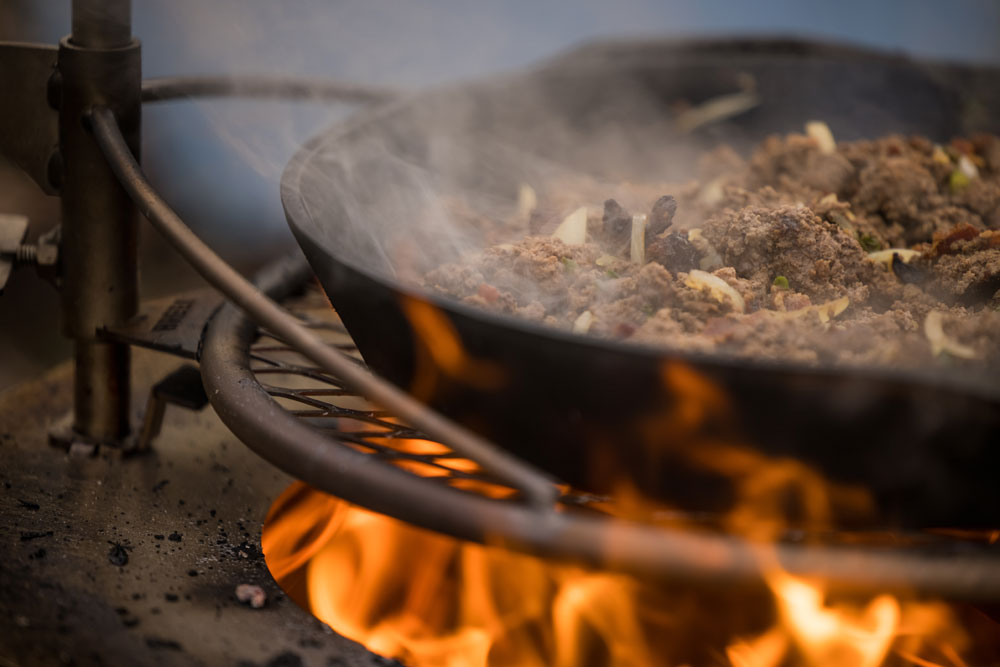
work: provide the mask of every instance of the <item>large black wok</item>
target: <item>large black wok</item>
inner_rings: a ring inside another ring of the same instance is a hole
[[[441,197],[457,193],[487,204],[512,200],[520,182],[536,183],[565,171],[586,171],[611,180],[653,174],[683,179],[696,153],[721,141],[746,149],[769,133],[799,131],[806,120],[826,120],[839,140],[892,134],[921,134],[940,141],[975,131],[997,131],[1000,109],[1000,75],[994,70],[922,65],[888,54],[802,42],[729,40],[692,43],[651,42],[596,45],[576,51],[526,73],[427,92],[366,113],[315,138],[297,153],[282,178],[282,198],[290,226],[371,368],[560,479],[593,492],[613,491],[625,481],[644,493],[687,509],[725,511],[739,494],[731,476],[716,470],[722,446],[748,446],[771,459],[798,459],[838,485],[868,489],[871,504],[842,504],[834,511],[839,525],[997,527],[1000,523],[1000,384],[922,371],[851,370],[725,360],[578,336],[482,311],[413,289],[404,275],[452,258],[479,233],[447,223]],[[756,109],[680,136],[669,111],[678,100],[696,103],[739,90],[751,74],[762,102]],[[432,304],[446,315],[471,361],[460,368],[430,352],[405,315],[414,303]],[[802,498],[792,494],[787,503],[793,515],[802,509]]]

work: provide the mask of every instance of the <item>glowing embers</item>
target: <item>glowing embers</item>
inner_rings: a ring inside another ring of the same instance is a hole
[[[969,643],[947,607],[939,603],[907,601],[884,595],[864,600],[828,600],[821,585],[793,578],[774,568],[766,578],[770,589],[730,590],[663,584],[544,560],[503,549],[461,542],[337,501],[298,482],[277,499],[264,527],[263,550],[272,573],[289,595],[338,632],[360,642],[379,654],[394,657],[411,666],[479,667],[489,665],[545,666],[612,665],[617,666],[731,664],[740,667],[799,665],[873,666],[882,664],[965,665],[959,656]]]

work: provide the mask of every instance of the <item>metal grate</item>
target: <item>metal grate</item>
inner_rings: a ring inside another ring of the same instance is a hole
[[[520,491],[503,480],[485,471],[476,463],[455,453],[445,445],[402,423],[346,387],[335,377],[312,364],[284,341],[270,332],[259,330],[257,339],[250,347],[250,369],[266,392],[290,414],[302,420],[328,437],[331,446],[345,446],[401,469],[421,479],[473,495],[494,499],[519,499]],[[348,354],[360,364],[364,364],[357,349],[336,313],[319,289],[310,284],[305,293],[283,304],[290,312],[328,344]],[[563,485],[555,484],[559,490],[558,502],[561,506],[587,507],[597,512],[610,501],[608,497],[574,491]]]

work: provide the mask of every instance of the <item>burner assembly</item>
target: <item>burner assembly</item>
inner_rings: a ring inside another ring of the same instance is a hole
[[[128,0],[73,0],[71,34],[57,46],[0,43],[0,151],[61,203],[61,226],[26,245],[27,218],[0,214],[0,287],[19,266],[33,265],[61,291],[65,335],[74,340],[74,363],[0,394],[0,467],[3,549],[0,570],[0,664],[483,665],[519,664],[968,665],[1000,660],[997,464],[1000,402],[997,383],[955,383],[925,376],[784,364],[759,365],[586,338],[507,318],[421,291],[403,279],[419,264],[414,246],[460,244],[435,224],[442,201],[498,201],[573,164],[618,163],[604,130],[624,146],[670,145],[678,163],[702,152],[707,138],[742,149],[817,117],[866,139],[900,132],[942,140],[998,130],[1000,72],[987,68],[917,64],[895,56],[814,43],[775,40],[623,43],[589,46],[524,73],[412,95],[359,85],[295,78],[182,77],[144,80]],[[226,264],[188,228],[144,176],[139,159],[142,106],[165,100],[223,96],[350,102],[369,108],[315,137],[294,156],[281,181],[282,202],[302,254],[276,260],[251,283]],[[212,287],[140,303],[136,232],[141,217],[158,230]],[[664,121],[676,100],[695,101],[709,118],[682,130]],[[624,162],[641,174],[653,163],[627,151]]]

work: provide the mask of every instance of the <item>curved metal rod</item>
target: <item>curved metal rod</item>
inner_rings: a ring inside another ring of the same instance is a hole
[[[358,365],[356,361],[324,343],[280,306],[262,293],[224,261],[192,232],[147,181],[124,139],[112,111],[105,107],[97,107],[89,116],[95,138],[113,171],[139,210],[174,246],[206,280],[249,314],[258,323],[279,336],[320,367],[339,378],[349,387],[378,405],[391,410],[394,415],[413,427],[451,447],[454,451],[476,462],[489,472],[524,492],[529,502],[540,507],[552,507],[559,492],[547,477],[479,436],[438,414],[393,385]]]
[[[250,448],[277,467],[315,487],[366,508],[456,538],[517,549],[541,556],[575,561],[641,576],[716,586],[761,585],[762,575],[777,568],[801,577],[820,577],[835,590],[858,593],[898,592],[944,596],[952,599],[989,600],[1000,598],[1000,563],[996,558],[963,556],[959,563],[951,554],[927,555],[902,550],[808,545],[758,545],[733,536],[702,534],[612,518],[564,512],[539,512],[523,505],[474,496],[419,477],[336,442],[290,414],[268,395],[249,368],[250,348],[257,326],[233,306],[227,304],[209,324],[200,365],[207,393],[222,421]],[[295,278],[309,273],[301,256],[289,264],[275,266],[260,277],[258,284],[276,298],[291,293]]]
[[[391,89],[314,78],[256,75],[241,76],[237,75],[216,76],[187,76],[151,78],[142,81],[141,102],[153,102],[196,97],[247,97],[267,99],[285,99],[328,102],[333,101],[362,104],[383,102],[399,96],[399,92]]]

